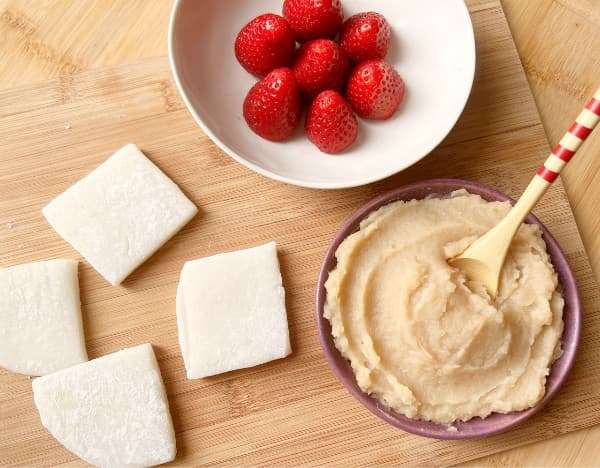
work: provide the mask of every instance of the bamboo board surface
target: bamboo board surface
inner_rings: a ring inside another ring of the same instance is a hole
[[[318,266],[326,246],[344,218],[367,199],[404,182],[431,177],[451,176],[483,181],[517,196],[548,151],[544,132],[498,1],[471,1],[478,42],[478,78],[468,110],[444,144],[424,161],[396,177],[360,189],[324,192],[286,186],[255,175],[226,157],[196,128],[177,96],[164,58],[77,75],[0,93],[0,266],[54,257],[79,258],[52,230],[41,217],[40,208],[125,143],[136,142],[201,208],[201,214],[117,289],[107,284],[84,262],[80,274],[85,329],[90,358],[146,341],[154,343],[166,384],[177,433],[180,463],[323,463],[327,462],[441,464],[456,463],[599,423],[594,407],[599,395],[600,358],[593,352],[600,336],[600,299],[562,185],[555,186],[537,212],[562,244],[577,275],[586,308],[583,341],[578,362],[566,386],[546,411],[518,430],[486,440],[467,442],[438,442],[405,434],[384,424],[358,405],[342,388],[327,367],[317,341],[313,315],[313,294]],[[181,265],[188,259],[257,244],[272,239],[279,241],[294,355],[282,361],[205,380],[186,381],[178,346],[174,310],[174,295]],[[50,437],[40,424],[32,402],[29,379],[0,372],[0,463],[55,464],[79,461]],[[444,169],[451,160],[452,173]]]

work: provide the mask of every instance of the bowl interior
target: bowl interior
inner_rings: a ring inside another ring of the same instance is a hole
[[[321,268],[317,288],[317,307],[316,316],[320,340],[327,358],[336,375],[350,392],[355,397],[372,412],[392,425],[411,433],[439,439],[464,439],[488,436],[508,430],[534,415],[552,398],[564,381],[573,364],[579,340],[581,321],[581,305],[574,276],[559,245],[542,223],[531,214],[525,222],[538,224],[542,228],[544,238],[565,299],[564,317],[565,327],[562,338],[563,354],[553,365],[546,384],[546,393],[542,401],[529,410],[504,414],[494,413],[485,419],[475,418],[465,422],[458,422],[451,425],[457,430],[451,429],[446,425],[410,419],[391,410],[381,407],[375,399],[362,392],[356,383],[350,364],[340,355],[333,342],[329,321],[322,316],[326,297],[324,285],[330,272],[335,266],[335,252],[340,244],[346,237],[359,229],[360,222],[371,212],[391,202],[403,200],[421,199],[433,194],[448,194],[453,191],[464,188],[473,194],[477,194],[489,201],[503,201],[511,199],[502,193],[478,183],[460,180],[446,179],[439,179],[414,183],[388,192],[368,203],[350,217],[336,236],[329,248]]]
[[[379,0],[376,5],[367,0],[343,0],[345,16],[374,9],[386,16],[393,29],[393,42],[387,60],[397,68],[407,83],[407,97],[396,117],[384,122],[360,121],[359,141],[348,152],[335,157],[321,153],[304,136],[301,127],[289,142],[275,143],[261,139],[249,130],[242,117],[242,104],[247,92],[256,81],[237,62],[233,52],[233,46],[237,33],[252,18],[266,12],[281,13],[282,0],[176,0],[172,14],[169,37],[169,53],[176,82],[187,106],[200,126],[228,154],[255,171],[281,181],[316,188],[336,188],[357,186],[387,177],[411,165],[429,153],[449,132],[460,115],[469,96],[475,72],[475,49],[473,31],[468,11],[462,0],[428,0],[427,15],[423,15],[423,0]]]

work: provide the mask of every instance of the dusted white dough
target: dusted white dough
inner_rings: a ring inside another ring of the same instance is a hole
[[[205,377],[233,370],[250,367],[287,356],[291,351],[285,303],[285,295],[278,263],[276,244],[274,242],[261,246],[187,262],[182,269],[176,300],[179,339],[188,379]]]
[[[157,362],[151,344],[142,344],[33,380],[34,400],[39,412],[42,423],[55,438],[70,451],[89,463],[104,467],[133,467],[157,465],[173,460],[176,454],[175,434],[172,423],[166,394]]]
[[[69,243],[111,284],[116,285],[120,283],[187,223],[197,212],[197,208],[185,196],[178,187],[133,144],[128,144],[89,174],[49,203],[43,210],[43,214],[55,230]]]
[[[78,261],[58,259],[19,265],[0,270],[0,366],[14,372],[30,375],[44,375],[88,360],[87,356],[82,325],[78,279]]]

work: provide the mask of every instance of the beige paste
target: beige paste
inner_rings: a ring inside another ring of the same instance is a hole
[[[559,354],[563,325],[562,314],[564,301],[557,289],[557,278],[549,259],[540,229],[533,225],[522,225],[512,245],[503,270],[498,298],[492,302],[481,285],[468,282],[461,273],[448,265],[447,260],[464,250],[472,241],[495,225],[508,211],[509,203],[487,202],[477,196],[460,190],[448,198],[393,203],[378,210],[361,223],[360,230],[347,238],[336,251],[337,263],[326,284],[327,296],[325,315],[331,323],[336,347],[350,361],[360,388],[375,397],[383,404],[409,417],[444,423],[525,409],[533,406],[543,397],[549,367]]]

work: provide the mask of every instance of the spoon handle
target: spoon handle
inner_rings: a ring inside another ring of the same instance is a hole
[[[451,264],[461,269],[465,275],[484,284],[491,297],[496,297],[498,290],[501,271],[511,242],[524,219],[548,188],[556,179],[564,167],[573,156],[600,121],[600,88],[596,93],[559,143],[552,151],[550,156],[537,172],[518,201],[503,219],[493,228],[470,245],[462,254],[451,260]]]
[[[582,144],[596,126],[600,120],[600,88],[597,91],[560,141],[554,148],[551,154],[544,164],[538,170],[537,175],[550,184],[554,181]]]
[[[560,141],[553,149],[549,157],[539,169],[527,188],[507,217],[514,226],[515,231],[523,220],[558,176],[562,170],[575,154],[585,140],[600,121],[600,90],[599,88]]]

